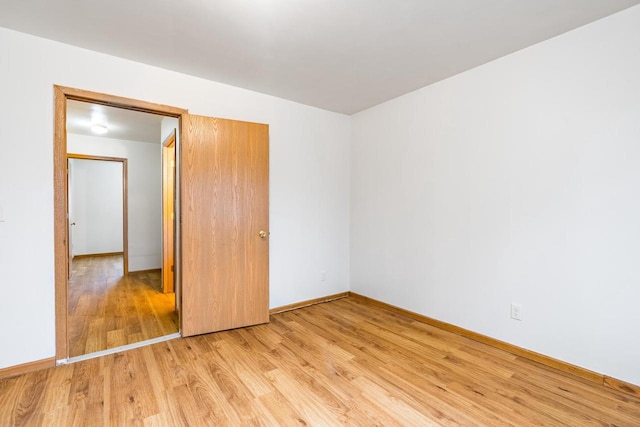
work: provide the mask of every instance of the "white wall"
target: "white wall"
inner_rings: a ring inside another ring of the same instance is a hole
[[[72,224],[70,238],[73,256],[78,255],[123,252],[123,164],[119,162],[79,159],[69,159],[69,185],[68,189],[69,219]]]
[[[123,140],[94,136],[68,134],[67,142],[68,146],[67,151],[71,153],[127,158],[128,262],[129,272],[161,268],[162,264],[162,185],[161,144]]]
[[[349,155],[350,117],[305,106],[284,100],[6,30],[0,28],[0,145],[4,161],[0,171],[0,202],[6,221],[0,223],[0,277],[3,293],[0,299],[0,323],[12,326],[0,328],[0,368],[54,356],[53,178],[53,85],[57,84],[185,108],[196,114],[265,123],[270,124],[270,305],[274,307],[348,290],[349,272]],[[320,271],[327,271],[326,281],[321,281]]]
[[[353,291],[636,384],[640,382],[640,100],[640,6],[621,13],[352,116],[351,285]],[[520,322],[509,319],[510,302],[520,302],[524,319]]]
[[[161,139],[160,143],[162,144],[171,133],[176,129],[176,137],[180,136],[179,135],[179,119],[172,117],[164,117],[161,122]]]

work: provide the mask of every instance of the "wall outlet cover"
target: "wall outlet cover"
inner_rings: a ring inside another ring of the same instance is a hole
[[[522,321],[522,307],[521,305],[516,303],[512,303],[510,307],[510,316],[512,319]]]

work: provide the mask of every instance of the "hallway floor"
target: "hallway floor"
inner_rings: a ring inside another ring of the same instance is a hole
[[[69,281],[68,300],[69,356],[73,357],[137,342],[178,332],[178,317],[175,308],[175,293],[165,294],[161,292],[161,271],[133,272],[123,277],[123,260],[121,255],[77,258],[73,260],[71,277]]]

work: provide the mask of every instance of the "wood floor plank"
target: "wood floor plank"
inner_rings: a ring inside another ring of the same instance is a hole
[[[13,421],[16,426],[27,426],[36,424],[41,416],[36,409],[41,402],[45,387],[45,379],[49,373],[45,371],[40,371],[31,374],[29,380],[21,384],[19,391],[19,397],[14,407],[14,416]]]
[[[290,403],[285,398],[278,390],[275,390],[270,393],[265,395],[261,395],[259,399],[262,403],[266,411],[269,411],[273,416],[276,422],[276,425],[289,426],[307,426],[309,425]]]
[[[369,379],[360,376],[351,382],[363,391],[362,395],[384,411],[384,408],[394,408],[393,413],[397,420],[403,425],[438,426],[439,424],[404,401],[399,400],[385,389]]]
[[[204,419],[211,419],[210,425],[240,425],[240,419],[238,412],[233,406],[232,402],[225,398],[224,394],[209,367],[210,364],[197,364],[193,369],[189,377],[188,385],[193,394],[198,406],[204,413]]]
[[[157,400],[150,385],[149,374],[141,351],[129,352],[120,353],[115,355],[110,371],[111,375],[110,384],[111,414],[110,419],[113,424],[120,425],[141,424],[144,419],[158,413]]]
[[[640,399],[539,364],[348,297],[343,299],[273,315],[269,324],[164,342],[99,358],[0,380],[0,425],[92,426],[293,425],[403,426],[407,425],[478,426],[566,425],[577,426],[601,425],[640,426]],[[132,303],[124,297],[105,303],[96,303],[94,307],[123,314],[97,325],[112,332],[104,338],[111,341],[165,327],[160,323],[137,322],[137,326],[126,326],[126,315]],[[104,278],[104,283],[118,279],[113,262],[104,270],[88,266],[81,273]],[[89,310],[94,303],[74,297],[75,307]],[[125,282],[125,293],[136,291],[139,284]],[[137,298],[132,305],[139,305],[144,300]]]

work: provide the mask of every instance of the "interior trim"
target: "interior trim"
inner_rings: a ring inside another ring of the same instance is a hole
[[[628,383],[545,355],[484,335],[438,320],[368,297],[352,292],[348,292],[350,297],[373,306],[387,310],[462,336],[508,352],[515,355],[541,364],[548,367],[553,368],[565,374],[579,377],[634,396],[640,396],[640,386]]]
[[[633,384],[605,375],[603,377],[604,385],[610,388],[612,388],[621,392],[635,396],[640,398],[640,386]]]
[[[26,363],[5,368],[0,369],[0,379],[8,378],[19,375],[38,370],[54,367],[56,363],[55,358],[54,357]]]
[[[307,300],[283,306],[273,308],[269,310],[269,315],[280,313],[297,309],[313,305],[327,302],[348,297],[351,294],[347,291],[348,292],[344,292],[323,297]]]
[[[144,273],[148,273],[161,272],[162,270],[162,268],[151,268],[153,269],[149,269],[128,271],[128,273],[139,273],[137,274]]]
[[[73,257],[74,259],[78,259],[96,257],[102,257],[115,256],[122,255],[125,253],[123,252],[107,252],[109,253],[104,253],[86,254],[82,254],[74,255]]]
[[[185,109],[159,104],[123,97],[62,86],[58,85],[54,85],[55,90],[60,92],[65,96],[65,100],[70,99],[89,102],[93,103],[122,108],[130,110],[153,113],[179,118],[182,114],[186,114],[187,110]]]
[[[89,155],[73,153],[67,153],[67,162],[71,159],[94,161],[105,161],[118,162],[122,164],[122,217],[123,249],[122,253],[123,257],[123,273],[125,276],[128,272],[128,214],[128,159],[124,158],[94,155]],[[69,189],[67,188],[66,194],[68,200]],[[112,255],[107,253],[103,256],[107,256]],[[97,254],[94,256],[100,256],[103,254]],[[67,187],[68,185],[68,175],[67,177]]]

